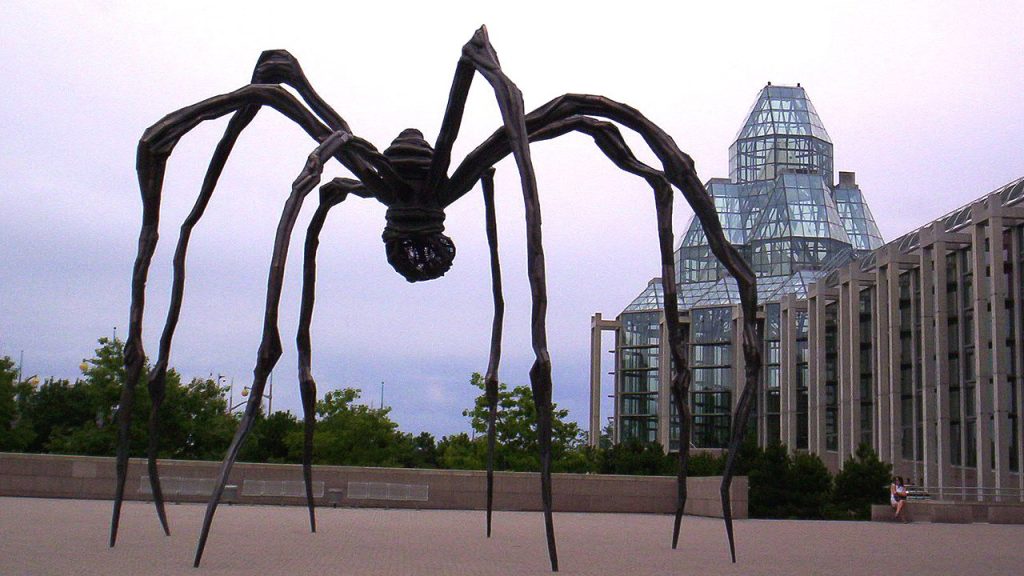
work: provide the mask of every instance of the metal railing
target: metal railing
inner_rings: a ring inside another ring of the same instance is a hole
[[[968,486],[926,486],[928,487],[918,487],[932,499],[943,500],[989,502],[1024,502],[1024,491],[1019,488],[1003,488]]]

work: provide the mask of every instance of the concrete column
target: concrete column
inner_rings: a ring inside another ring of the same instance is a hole
[[[1013,266],[1012,287],[1015,304],[1014,309],[1015,335],[1017,404],[1016,403],[1017,423],[1017,487],[1020,501],[1024,502],[1024,255],[1022,255],[1022,245],[1024,245],[1024,225],[1019,225],[1015,228],[1011,252]]]
[[[935,270],[940,267],[944,269],[944,259],[940,261],[941,253],[937,254],[933,247],[921,247],[918,251],[921,263],[919,271],[920,301],[921,352],[921,402],[922,436],[919,440],[921,448],[923,475],[922,481],[925,486],[935,486],[938,472],[938,446],[942,442],[937,436],[937,411],[936,392],[939,381],[937,356],[936,307],[936,287]]]
[[[993,388],[992,401],[993,424],[992,437],[994,444],[994,485],[998,490],[1011,487],[1009,466],[1010,424],[1009,416],[1011,397],[1009,378],[1009,351],[1006,343],[1010,328],[1008,315],[1005,306],[1009,288],[1004,269],[1006,258],[1003,248],[1004,222],[1002,216],[997,213],[998,205],[993,206],[993,198],[988,198],[987,203],[991,214],[988,221],[987,234],[990,248],[989,255],[991,270],[988,299],[991,305],[991,314],[989,338],[992,342],[991,355],[991,375]]]
[[[824,343],[823,338],[824,333],[823,328],[824,316],[818,305],[820,299],[817,295],[816,285],[809,289],[807,302],[808,306],[808,452],[821,455],[825,452],[822,439],[824,421],[820,414],[818,395],[823,377],[821,362]]]
[[[901,262],[905,260],[894,245],[887,246],[885,274],[886,293],[882,294],[879,290],[879,300],[885,300],[886,320],[886,327],[879,344],[887,349],[886,359],[888,370],[883,377],[887,378],[886,389],[888,408],[889,457],[895,471],[902,475],[908,475],[902,452],[901,372],[902,354],[900,343],[901,322],[899,305],[900,295],[899,279],[901,270]]]
[[[946,487],[952,479],[952,469],[950,465],[950,422],[949,375],[948,284],[949,280],[946,267],[947,243],[943,240],[936,240],[933,245],[931,254],[935,290],[932,309],[935,327],[933,352],[935,356],[934,368],[936,429],[934,439],[935,474],[927,484],[937,487],[936,496],[941,500]]]
[[[838,395],[838,462],[843,463],[852,452],[851,445],[854,450],[859,433],[859,407],[855,400],[859,395],[857,391],[859,380],[859,321],[858,304],[859,292],[856,276],[849,267],[840,270],[839,302],[838,307]],[[859,266],[855,261],[851,266]]]
[[[881,459],[893,463],[895,457],[893,446],[891,392],[891,355],[889,301],[889,278],[886,267],[879,267],[875,270],[876,282],[876,291],[873,303],[874,333],[874,342],[873,353],[876,359],[876,374],[875,381],[877,410],[875,416],[877,435],[875,442],[875,450]]]
[[[602,366],[602,352],[601,347],[603,331],[608,330],[614,332],[617,346],[618,340],[618,331],[621,326],[619,321],[603,320],[601,313],[596,313],[592,316],[591,327],[590,389],[590,396],[589,433],[588,444],[595,447],[599,445],[601,430],[601,388]],[[618,354],[616,351],[615,356],[616,367],[615,374],[615,393],[617,398],[620,391],[618,365]],[[617,437],[612,440],[617,442]]]
[[[596,448],[599,444],[600,435],[601,387],[601,341],[602,331],[600,327],[601,313],[595,313],[592,317],[591,328],[590,373],[590,391],[589,438],[589,445]]]
[[[989,260],[986,256],[985,244],[988,237],[987,222],[983,221],[984,213],[978,213],[979,218],[973,218],[971,255],[973,269],[975,369],[976,443],[976,487],[981,488],[991,488],[996,484],[993,475],[993,462],[990,446],[993,440],[991,425],[993,414],[993,357],[989,345],[992,339],[992,316],[990,312],[992,285],[992,278],[988,277]]]

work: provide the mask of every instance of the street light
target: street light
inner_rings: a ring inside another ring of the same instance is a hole
[[[244,386],[241,392],[241,396],[247,399],[251,390],[250,386]],[[268,393],[269,394],[264,394],[264,398],[268,400],[268,416],[272,406],[272,395]],[[243,400],[236,405],[231,406],[228,412],[233,412],[233,411],[247,403],[247,400]]]

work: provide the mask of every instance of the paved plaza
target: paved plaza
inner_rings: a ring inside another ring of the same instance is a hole
[[[191,562],[204,507],[196,504],[169,505],[172,537],[163,537],[151,503],[126,503],[118,547],[107,546],[110,501],[0,498],[0,573],[4,576],[39,575],[178,575],[201,576],[240,575],[549,575],[541,514],[532,512],[496,512],[494,538],[484,538],[483,512],[456,511],[325,508],[318,510],[319,533],[310,535],[303,507],[220,506],[200,570],[192,569]],[[562,574],[619,575],[692,574],[696,575],[919,574],[1020,574],[1024,567],[1024,525],[887,524],[882,523],[743,520],[736,522],[738,563],[730,564],[721,520],[686,516],[678,550],[670,549],[671,516],[659,515],[558,513],[555,518]]]

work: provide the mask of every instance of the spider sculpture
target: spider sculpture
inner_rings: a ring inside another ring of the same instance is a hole
[[[677,503],[671,544],[676,548],[685,503],[690,414],[687,401],[690,375],[678,317],[672,244],[673,185],[696,211],[714,253],[738,283],[742,301],[746,384],[739,400],[721,494],[731,556],[735,562],[729,490],[737,449],[744,432],[759,374],[761,344],[756,322],[755,276],[737,250],[725,239],[712,201],[695,172],[692,160],[678,148],[671,137],[633,108],[600,96],[565,94],[526,115],[520,91],[504,74],[483,26],[463,48],[436,143],[431,147],[417,130],[407,129],[382,153],[354,134],[347,123],[313,89],[295,59],[284,50],[266,51],[260,56],[250,84],[169,114],[144,132],[138,147],[137,168],[143,202],[143,218],[132,283],[129,334],[125,349],[126,383],[120,400],[116,490],[109,545],[115,545],[126,480],[131,406],[145,363],[142,337],[145,285],[157,238],[162,182],[168,158],[180,138],[204,121],[233,114],[211,160],[198,199],[182,225],[174,257],[171,299],[155,365],[146,377],[152,403],[149,424],[148,469],[155,506],[164,531],[169,534],[157,467],[158,415],[164,395],[169,352],[182,301],[185,259],[191,232],[201,218],[236,139],[261,108],[268,105],[299,125],[318,143],[292,187],[278,225],[269,274],[263,331],[247,406],[221,466],[206,512],[193,564],[200,563],[213,518],[230,471],[258,413],[268,376],[282,351],[278,327],[278,310],[289,242],[303,200],[320,181],[324,163],[334,158],[356,177],[338,178],[320,187],[320,202],[306,233],[302,292],[297,340],[304,432],[303,470],[311,531],[316,529],[311,482],[311,459],[316,387],[311,372],[310,325],[313,313],[318,239],[329,210],[351,195],[375,199],[388,207],[383,235],[388,263],[411,283],[441,277],[452,264],[456,249],[444,231],[445,208],[482,182],[491,262],[494,311],[486,387],[489,411],[486,532],[491,535],[494,433],[503,312],[493,196],[493,165],[511,153],[519,172],[526,210],[528,272],[532,298],[532,343],[536,358],[529,375],[536,405],[542,502],[551,570],[558,568],[552,517],[551,474],[551,367],[546,340],[546,286],[540,210],[529,144],[575,131],[587,134],[617,167],[645,179],[655,195],[666,321],[674,367],[671,391],[681,422]],[[449,173],[452,146],[458,134],[470,85],[479,72],[494,89],[503,124]],[[662,165],[659,171],[637,160],[610,119],[640,134]],[[305,106],[284,87],[295,89]]]

